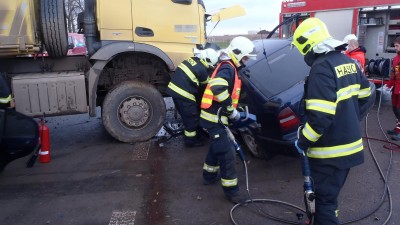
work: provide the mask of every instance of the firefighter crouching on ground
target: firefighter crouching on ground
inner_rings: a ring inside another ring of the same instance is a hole
[[[396,50],[397,55],[393,58],[392,63],[392,68],[390,76],[390,79],[387,85],[388,88],[392,88],[392,107],[394,114],[396,118],[396,125],[394,129],[393,130],[389,130],[386,132],[392,136],[393,134],[392,139],[397,141],[400,140],[400,37],[397,37],[394,42],[394,46]]]
[[[223,125],[219,124],[217,113],[220,106],[224,115],[220,118],[224,124],[228,124],[228,118],[233,122],[240,119],[239,113],[236,109],[239,99],[241,87],[241,81],[238,76],[238,68],[244,66],[245,61],[249,59],[254,59],[255,55],[251,54],[254,50],[254,45],[249,39],[240,36],[233,39],[227,49],[223,50],[220,59],[221,61],[214,71],[206,88],[201,102],[200,125],[207,130],[210,136],[211,142],[203,167],[203,183],[206,185],[214,183],[220,180],[226,198],[230,201],[234,203],[242,202],[246,200],[245,195],[239,194],[239,190],[237,174],[235,166],[236,162],[236,155],[234,147],[228,137]]]
[[[14,103],[12,98],[10,89],[3,75],[0,74],[0,109],[12,108],[14,107]]]
[[[354,34],[349,34],[344,38],[343,42],[349,44],[347,45],[347,49],[345,52],[346,55],[354,60],[360,68],[363,73],[364,74],[365,74],[364,70],[365,66],[365,56],[366,50],[363,46],[359,46],[358,39]]]
[[[299,138],[295,144],[306,153],[310,163],[311,175],[314,181],[316,210],[314,217],[316,225],[338,225],[338,203],[337,199],[341,189],[345,182],[350,168],[363,163],[364,159],[363,152],[363,145],[361,133],[359,108],[367,102],[371,93],[371,89],[367,80],[353,60],[341,53],[346,44],[332,38],[329,33],[325,24],[317,18],[309,18],[301,23],[294,33],[293,43],[304,57],[305,62],[312,68],[305,86],[306,119],[304,127],[299,132]]]
[[[214,49],[208,48],[209,49],[201,50],[192,57],[185,60],[178,66],[168,85],[167,94],[172,97],[176,108],[178,111],[182,119],[184,127],[184,142],[186,147],[196,147],[204,145],[204,143],[198,135],[197,130],[199,127],[199,104],[196,99],[200,99],[202,93],[199,93],[199,86],[207,84],[209,77],[209,68],[212,68],[218,61],[218,54]]]

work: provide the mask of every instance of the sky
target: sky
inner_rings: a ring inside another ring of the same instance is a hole
[[[212,14],[223,8],[233,6],[238,4],[245,8],[246,15],[240,17],[234,18],[220,22],[215,29],[211,33],[212,36],[217,35],[226,35],[247,34],[249,30],[254,30],[258,31],[263,30],[271,31],[273,28],[279,24],[279,16],[281,5],[282,0],[228,0],[230,1],[222,0],[203,0],[206,7],[206,12]],[[210,21],[207,26],[207,34],[209,34],[212,29],[216,24]]]

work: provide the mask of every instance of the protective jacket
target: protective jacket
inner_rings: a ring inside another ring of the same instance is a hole
[[[0,76],[0,107],[3,108],[8,107],[11,100],[11,93],[10,89],[3,76]]]
[[[359,123],[360,119],[360,113],[359,108],[368,102],[371,91],[368,80],[361,73],[354,61],[337,51],[332,51],[325,54],[319,54],[313,59],[310,74],[305,85],[305,101],[307,121],[299,134],[299,139],[298,144],[303,149],[307,149],[307,155],[311,162],[318,164],[331,165],[342,170],[363,163],[363,145]]]
[[[221,107],[224,109],[231,105],[236,108],[239,100],[241,88],[241,81],[238,75],[237,69],[232,62],[227,60],[220,63],[214,71],[208,84],[205,90],[201,103],[201,111],[200,115],[201,119],[209,123],[218,123],[218,118],[217,113],[219,108]],[[223,123],[228,124],[227,116],[222,116],[221,119]]]
[[[365,55],[366,51],[364,47],[359,47],[351,51],[346,51],[345,54],[356,61],[360,67],[361,70],[364,74],[365,62]]]
[[[178,98],[192,101],[196,102],[199,92],[199,85],[208,83],[209,75],[207,68],[209,68],[201,62],[199,58],[195,57],[192,57],[185,60],[179,65],[171,79],[168,85],[167,94],[174,98]]]
[[[392,94],[400,94],[400,55],[398,54],[393,58],[392,63],[392,68],[390,76],[390,79],[387,85],[389,88],[393,87],[393,91]]]

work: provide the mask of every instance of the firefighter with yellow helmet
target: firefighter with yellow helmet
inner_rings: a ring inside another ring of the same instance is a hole
[[[211,142],[203,167],[203,177],[205,185],[214,183],[220,181],[226,198],[233,203],[237,203],[245,200],[244,195],[239,194],[239,190],[237,174],[235,166],[235,150],[227,135],[223,125],[219,124],[217,112],[221,107],[223,114],[221,120],[224,124],[228,124],[228,119],[235,121],[240,120],[240,114],[236,109],[239,100],[241,88],[241,81],[238,75],[238,68],[242,67],[248,59],[253,59],[257,56],[253,54],[255,45],[248,38],[240,36],[234,38],[226,49],[222,51],[220,58],[221,61],[214,71],[206,88],[201,102],[200,125],[207,130],[210,136]]]
[[[178,111],[182,119],[184,127],[184,142],[186,147],[196,147],[204,145],[204,143],[197,133],[199,122],[199,106],[198,101],[201,97],[202,92],[200,91],[200,86],[208,83],[210,73],[209,69],[214,67],[217,64],[219,55],[213,48],[208,48],[203,50],[199,50],[195,52],[195,56],[189,58],[183,61],[178,67],[172,77],[168,85],[167,94],[172,97],[176,108]]]
[[[360,108],[364,106],[371,94],[371,89],[367,80],[353,60],[352,60],[340,52],[345,49],[346,44],[331,37],[325,24],[317,18],[309,18],[302,22],[295,32],[293,38],[293,44],[304,57],[305,62],[311,67],[310,73],[305,85],[305,91],[304,95],[306,115],[305,125],[299,131],[299,139],[294,143],[300,152],[304,151],[309,159],[312,176],[314,183],[316,197],[315,202],[316,211],[314,217],[316,225],[338,225],[338,196],[347,178],[350,168],[363,163],[364,159],[363,152],[363,145],[360,126]]]

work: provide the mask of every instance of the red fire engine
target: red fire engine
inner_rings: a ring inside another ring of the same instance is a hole
[[[398,0],[368,0],[358,1],[338,0],[334,1],[314,0],[287,0],[282,2],[280,17],[280,22],[298,13],[299,17],[298,23],[307,18],[312,17],[318,18],[325,22],[332,36],[339,40],[343,40],[346,35],[351,34],[355,34],[358,38],[359,44],[367,49],[366,56],[367,61],[365,70],[367,75],[374,81],[379,80],[371,78],[381,77],[388,79],[389,75],[390,61],[394,56],[395,52],[393,40],[400,35],[400,4]],[[292,36],[296,26],[296,22],[294,21],[281,27],[278,35],[282,38],[287,38]]]

